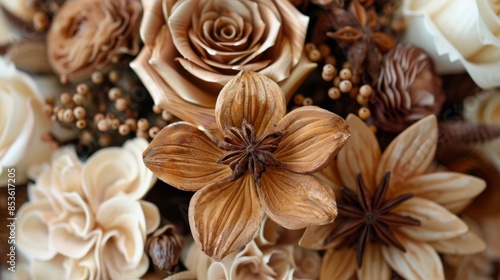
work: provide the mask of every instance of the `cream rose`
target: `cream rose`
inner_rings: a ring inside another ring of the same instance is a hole
[[[51,150],[49,144],[42,141],[42,135],[50,132],[50,121],[43,111],[42,97],[34,81],[27,75],[17,70],[14,65],[0,57],[0,175],[0,186],[7,186],[7,172],[6,167],[15,167],[15,184],[26,182],[27,169],[30,164],[42,163],[50,158]]]
[[[113,62],[118,62],[122,54],[137,54],[139,47],[138,29],[142,12],[142,7],[139,0],[69,0],[63,5],[54,18],[47,35],[48,58],[55,71],[61,76],[62,81],[80,79],[89,75],[92,71],[104,69]]]
[[[316,65],[308,61],[304,55],[303,49],[309,18],[302,14],[287,0],[143,0],[144,15],[141,27],[141,37],[146,45],[131,66],[144,83],[157,104],[182,119],[209,129],[215,128],[214,107],[218,93],[227,82],[242,70],[249,70],[263,74],[278,82],[289,99],[295,90]]]
[[[55,154],[51,164],[44,169],[36,181],[35,185],[29,188],[29,202],[23,205],[18,213],[18,230],[17,241],[20,251],[31,258],[31,271],[35,279],[137,279],[147,271],[149,264],[144,248],[147,234],[153,232],[159,224],[159,211],[154,204],[141,200],[156,179],[142,162],[142,152],[147,146],[147,142],[141,138],[126,142],[123,148],[115,147],[102,149],[90,157],[86,163],[82,163],[78,160],[74,151],[68,149],[59,151]]]
[[[482,88],[491,88],[500,86],[500,41],[499,33],[500,29],[500,4],[495,0],[436,0],[432,1],[422,0],[403,0],[403,13],[407,19],[408,26],[403,41],[421,47],[432,56],[440,73],[447,73],[458,72],[465,68],[474,81]]]

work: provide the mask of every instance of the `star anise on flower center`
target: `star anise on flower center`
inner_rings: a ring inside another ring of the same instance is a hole
[[[227,151],[223,156],[219,158],[217,162],[223,164],[228,164],[233,172],[230,178],[231,182],[243,176],[248,171],[253,173],[255,184],[260,187],[260,177],[265,170],[266,166],[277,167],[284,167],[284,165],[276,159],[273,152],[277,150],[279,142],[284,134],[281,132],[272,132],[264,135],[258,139],[255,128],[244,119],[240,128],[229,126],[226,125],[223,140],[215,140],[217,146],[223,150]]]
[[[420,221],[409,216],[404,216],[390,212],[395,208],[413,196],[412,194],[404,194],[394,198],[389,199],[385,199],[389,185],[390,177],[390,172],[387,172],[372,197],[362,179],[361,173],[357,175],[357,194],[345,187],[341,189],[342,198],[337,205],[339,211],[339,215],[348,219],[340,225],[326,238],[325,243],[329,243],[338,238],[345,237],[336,247],[347,247],[356,249],[356,257],[358,268],[362,265],[363,254],[368,242],[380,243],[389,246],[394,246],[404,252],[406,252],[406,250],[393,233],[392,228],[400,226],[420,226]]]

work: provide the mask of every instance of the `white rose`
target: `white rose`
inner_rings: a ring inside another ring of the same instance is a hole
[[[403,13],[406,17],[408,26],[403,41],[416,45],[426,50],[434,59],[438,72],[443,73],[459,72],[465,68],[474,81],[482,88],[491,88],[500,86],[500,38],[500,20],[499,13],[500,5],[493,0],[435,0],[431,1],[425,0],[403,0]]]
[[[41,136],[50,131],[50,121],[43,111],[42,97],[37,88],[33,80],[27,75],[17,70],[12,64],[0,57],[0,174],[2,169],[8,167],[16,167],[15,175],[15,184],[23,183],[26,179],[26,170],[30,164],[35,164],[44,162],[48,160],[52,151],[49,144],[42,141]],[[0,186],[5,186],[7,183],[7,170],[4,170],[0,178]]]

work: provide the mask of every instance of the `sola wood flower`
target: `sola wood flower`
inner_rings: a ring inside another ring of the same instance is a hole
[[[142,139],[135,139],[126,143],[123,148],[116,147],[103,149],[95,153],[84,165],[77,159],[74,151],[60,150],[54,157],[50,165],[43,170],[35,184],[29,188],[29,202],[23,205],[18,214],[18,248],[31,259],[32,273],[41,279],[128,279],[141,277],[149,267],[148,259],[144,251],[144,245],[146,241],[146,234],[151,232],[159,225],[159,212],[154,204],[140,200],[154,183],[155,177],[142,163],[141,153],[148,143]]]
[[[63,5],[54,18],[49,30],[47,39],[49,60],[53,68],[61,77],[62,81],[72,80],[84,78],[93,71],[104,69],[112,62],[118,62],[122,54],[136,54],[139,50],[139,28],[142,11],[142,6],[139,0],[111,0],[107,1],[93,0],[69,0]]]
[[[439,172],[427,173],[434,158],[438,136],[436,119],[434,115],[429,116],[414,124],[398,136],[382,154],[375,136],[359,117],[351,115],[347,118],[352,133],[351,138],[339,154],[335,163],[327,174],[335,190],[341,187],[341,196],[338,203],[339,218],[334,224],[308,228],[300,242],[302,246],[320,249],[329,248],[324,258],[321,270],[321,279],[347,279],[356,274],[358,279],[391,279],[391,269],[406,279],[444,279],[442,264],[437,252],[459,254],[469,254],[481,251],[486,247],[481,239],[463,222],[455,215],[466,207],[485,187],[485,182],[479,178],[454,172]]]
[[[309,18],[301,13],[287,0],[166,0],[143,0],[145,10],[141,28],[141,36],[145,45],[138,57],[131,65],[149,90],[157,104],[183,120],[211,129],[216,129],[214,110],[217,95],[225,84],[239,72],[243,70],[258,72],[267,76],[279,83],[288,99],[316,66],[306,58],[303,50]]]
[[[334,194],[330,188],[310,173],[318,171],[326,166],[338,152],[349,136],[347,123],[337,115],[316,107],[304,107],[293,111],[285,116],[286,107],[283,93],[274,81],[258,73],[243,71],[225,86],[219,95],[215,109],[218,128],[223,135],[222,139],[211,138],[190,124],[181,122],[168,126],[160,131],[144,153],[144,162],[158,177],[167,183],[182,190],[197,191],[190,203],[189,212],[190,225],[197,245],[207,254],[219,260],[228,254],[251,241],[261,222],[261,208],[277,223],[289,229],[299,229],[310,225],[331,223],[337,215]]]

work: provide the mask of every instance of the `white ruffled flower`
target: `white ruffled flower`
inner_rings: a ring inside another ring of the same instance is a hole
[[[29,202],[22,206],[18,214],[18,248],[31,259],[31,272],[34,279],[128,279],[141,277],[148,270],[149,262],[144,250],[146,235],[154,231],[159,224],[159,211],[154,204],[141,200],[156,180],[155,176],[142,164],[142,152],[147,146],[147,142],[141,138],[126,142],[123,148],[115,147],[102,149],[89,158],[86,163],[81,163],[72,150],[61,150],[56,153],[50,165],[43,170],[35,184],[29,188]]]
[[[14,65],[0,57],[0,174],[2,174],[2,169],[9,167],[16,167],[16,184],[23,183],[26,179],[26,170],[30,164],[35,164],[44,162],[48,160],[52,151],[48,143],[42,142],[42,135],[50,131],[50,121],[43,111],[42,97],[34,81],[27,75],[17,70]],[[0,175],[0,186],[7,186],[7,173],[4,169],[3,175]]]
[[[408,26],[403,41],[416,45],[424,49],[434,59],[438,72],[443,73],[460,72],[465,68],[474,81],[482,88],[491,88],[500,86],[500,41],[499,33],[500,29],[500,5],[497,1],[491,0],[403,0],[403,13],[407,19]]]

